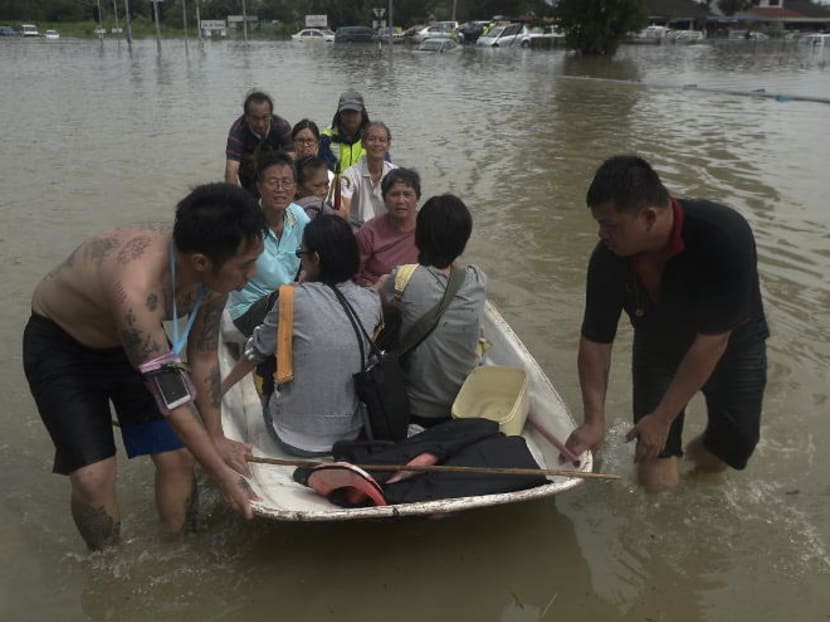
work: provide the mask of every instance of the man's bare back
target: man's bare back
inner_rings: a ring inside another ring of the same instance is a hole
[[[172,286],[169,269],[169,255],[172,227],[160,225],[131,225],[98,234],[86,240],[40,282],[33,295],[32,308],[34,312],[53,321],[80,343],[92,348],[107,348],[127,345],[124,333],[119,336],[114,310],[120,308],[128,294],[131,299],[144,301],[134,312],[143,316],[142,323],[161,322],[172,318]],[[180,292],[177,298],[177,312],[181,315],[189,312],[194,304],[197,285]]]

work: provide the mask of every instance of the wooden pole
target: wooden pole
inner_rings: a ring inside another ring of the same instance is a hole
[[[506,475],[535,476],[545,475],[584,479],[598,479],[613,480],[620,479],[620,475],[612,474],[551,469],[505,468],[438,465],[402,465],[380,464],[352,464],[366,471],[395,472],[403,471],[408,472],[439,472],[477,474]],[[249,462],[281,466],[307,467],[311,468],[321,466],[335,464],[330,462],[294,459],[273,459],[253,456],[248,458]]]

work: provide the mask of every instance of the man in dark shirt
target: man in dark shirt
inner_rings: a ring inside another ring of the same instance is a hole
[[[291,137],[291,127],[288,121],[273,113],[273,102],[268,94],[258,91],[252,91],[247,96],[243,106],[244,114],[235,121],[229,130],[226,153],[225,181],[234,185],[239,184],[258,198],[259,196],[256,186],[256,174],[260,153],[280,150],[288,152],[293,151],[293,141]]]
[[[635,454],[640,482],[651,491],[672,488],[679,482],[684,409],[699,389],[707,399],[708,419],[706,430],[686,446],[686,454],[701,470],[743,469],[758,442],[763,391],[766,383],[766,339],[768,332],[760,294],[755,243],[749,225],[735,210],[707,201],[678,200],[671,197],[650,165],[636,156],[617,156],[606,161],[598,170],[587,194],[587,203],[599,227],[599,241],[588,266],[586,301],[578,359],[585,420],[570,436],[566,444],[577,454],[600,445],[605,433],[605,402],[612,347],[621,311],[625,309],[634,328],[632,371],[634,388],[634,427],[625,438],[638,441]]]

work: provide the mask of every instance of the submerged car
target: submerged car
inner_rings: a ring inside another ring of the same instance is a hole
[[[434,24],[422,27],[422,28],[411,34],[410,39],[413,43],[420,43],[430,38],[451,38],[452,34],[451,30],[445,22],[440,24]]]
[[[314,41],[333,42],[335,39],[335,33],[332,31],[327,29],[313,28],[305,28],[290,36],[293,41]]]
[[[334,43],[365,43],[372,42],[373,38],[374,32],[370,27],[362,26],[347,26],[336,29]]]
[[[50,39],[54,40],[60,38],[60,34],[56,30],[52,29],[49,29],[45,31],[44,36],[45,39]]]
[[[483,47],[498,47],[521,46],[524,39],[528,42],[525,46],[529,45],[529,39],[530,33],[526,26],[522,24],[512,23],[513,24],[499,25],[494,27],[486,33],[479,36],[476,42],[476,46]]]
[[[443,53],[459,50],[459,44],[455,41],[453,39],[441,37],[442,38],[430,38],[425,40],[419,44],[416,51]]]
[[[39,37],[40,33],[35,25],[27,24],[21,24],[21,32],[22,36],[27,37]]]
[[[7,36],[17,36],[18,33],[12,28],[7,26],[0,26],[0,37]]]

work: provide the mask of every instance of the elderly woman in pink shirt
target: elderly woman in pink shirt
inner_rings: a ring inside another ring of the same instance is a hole
[[[418,252],[415,245],[414,236],[417,213],[417,205],[421,195],[419,174],[412,169],[398,168],[391,171],[383,178],[381,190],[387,212],[366,222],[356,233],[359,252],[359,269],[355,279],[357,284],[363,286],[371,286],[382,276],[390,273],[395,266],[418,262]]]

